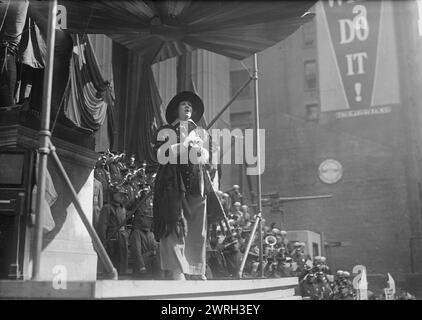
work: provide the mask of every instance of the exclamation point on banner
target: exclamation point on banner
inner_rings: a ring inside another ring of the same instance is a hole
[[[355,83],[355,91],[356,95],[355,99],[357,102],[361,102],[362,100],[361,91],[362,87],[361,83],[357,82],[359,83]]]

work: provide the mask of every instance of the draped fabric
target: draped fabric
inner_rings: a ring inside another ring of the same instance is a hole
[[[119,116],[119,149],[129,154],[135,154],[136,158],[141,160],[145,160],[149,163],[155,163],[155,157],[151,143],[152,144],[155,132],[163,123],[160,111],[161,100],[149,62],[143,56],[124,47],[116,43],[113,43],[113,74],[115,86],[116,102],[120,109]]]
[[[105,35],[99,34],[88,34],[91,46],[95,55],[96,60],[102,75],[104,79],[109,80],[113,88],[113,83],[114,83],[113,79],[112,64],[112,46],[113,40],[109,37]]]
[[[28,17],[22,37],[19,49],[20,62],[31,67],[35,69],[43,69],[44,67],[46,52],[46,44],[42,37],[39,27],[36,25],[32,19]]]
[[[70,85],[68,89],[65,107],[65,113],[67,117],[73,121],[76,125],[96,131],[107,120],[111,126],[110,130],[113,130],[114,101],[109,83],[104,80],[99,69],[97,62],[88,37],[85,35],[74,34],[72,37],[74,44],[74,48],[71,60],[70,69]]]
[[[70,59],[69,81],[66,87],[64,103],[64,114],[78,126],[96,131],[103,125],[105,121],[108,121],[108,137],[111,145],[113,142],[113,134],[114,132],[116,111],[114,109],[114,98],[108,82],[103,79],[93,50],[87,35],[80,35],[76,34],[71,36],[70,46],[74,45],[72,55]],[[39,28],[32,19],[28,17],[23,34],[19,52],[20,62],[25,65],[35,70],[39,70],[44,69],[46,50],[46,43],[42,36]],[[41,88],[32,99],[37,101],[36,106],[41,105]],[[60,47],[60,43],[56,41],[55,55],[65,50]],[[19,93],[20,98],[25,97],[25,87],[22,86]],[[34,83],[32,87],[39,87],[41,83]],[[63,79],[55,79],[56,83]],[[31,76],[25,73],[23,76]],[[60,72],[56,76],[61,77]],[[39,81],[42,81],[42,77],[40,77]]]
[[[255,53],[263,50],[283,40],[295,31],[303,24],[309,21],[313,16],[303,14],[317,1],[188,1],[184,0],[164,1],[91,1],[59,1],[59,5],[65,5],[67,13],[67,27],[71,32],[105,34],[117,42],[143,55],[145,60],[152,64],[176,56],[181,55],[196,48],[202,48],[229,57],[241,60]],[[48,4],[43,1],[33,1],[30,5],[46,13]]]

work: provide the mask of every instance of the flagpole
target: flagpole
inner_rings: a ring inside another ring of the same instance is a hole
[[[41,125],[39,133],[39,157],[37,183],[35,231],[33,253],[33,259],[32,280],[40,280],[40,258],[42,249],[43,237],[43,211],[42,200],[45,195],[46,187],[46,182],[45,178],[47,167],[47,161],[50,150],[49,145],[50,135],[51,137],[50,126],[51,96],[52,90],[54,53],[55,39],[55,33],[57,6],[57,0],[50,0],[49,5],[47,44],[46,64],[45,67],[43,85],[43,95],[41,121]]]
[[[253,56],[253,69],[254,91],[255,131],[256,150],[257,168],[256,166],[258,172],[257,177],[257,219],[259,219],[259,223],[258,228],[259,232],[258,236],[259,244],[259,258],[261,269],[261,277],[264,277],[263,254],[263,241],[262,228],[263,230],[262,221],[262,208],[261,201],[262,196],[261,192],[262,188],[261,183],[261,166],[260,143],[260,132],[259,103],[258,80],[258,64],[256,52]]]

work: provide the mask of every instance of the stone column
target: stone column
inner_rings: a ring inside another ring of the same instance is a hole
[[[191,75],[193,82],[198,93],[203,99],[205,106],[204,118],[208,124],[214,117],[229,100],[230,98],[230,81],[229,58],[205,50],[199,49],[187,54],[188,62],[190,59]],[[220,118],[212,128],[230,128],[230,113],[228,109]]]

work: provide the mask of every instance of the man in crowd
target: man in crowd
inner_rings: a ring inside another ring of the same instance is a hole
[[[103,186],[101,182],[94,177],[93,207],[93,224],[94,228],[96,228],[98,223],[99,218],[102,206],[103,206]]]
[[[227,217],[228,216],[230,215],[231,202],[230,204],[230,196],[226,193],[222,193],[221,196],[221,202],[225,213]]]
[[[232,207],[232,211],[231,218],[235,220],[237,220],[241,218],[242,214],[241,209],[240,211],[241,205],[241,203],[239,202],[234,202]]]
[[[151,276],[155,278],[159,278],[160,269],[159,264],[158,244],[155,240],[154,234],[152,233],[151,228],[153,218],[152,213],[152,197],[148,197],[144,202],[140,210],[137,211],[133,220],[132,229],[130,236],[130,246],[131,256],[133,259],[133,275],[138,278],[140,277]]]
[[[249,209],[247,205],[242,205],[241,208],[241,217],[243,224],[245,224],[251,220],[251,215],[249,213]]]
[[[107,157],[105,155],[101,155],[95,166],[94,174],[94,178],[100,182],[102,186],[103,200],[103,204],[109,202],[109,186],[111,182],[111,178],[107,169],[106,168]]]
[[[111,189],[111,203],[104,205],[101,211],[97,227],[97,231],[100,238],[107,251],[114,266],[120,275],[127,273],[128,263],[128,236],[126,228],[127,218],[127,213],[124,204],[127,193],[125,189],[121,186],[113,186]]]
[[[127,159],[127,165],[125,166],[131,170],[135,170],[136,168],[136,159],[134,154],[130,154],[132,155]]]
[[[232,189],[229,193],[231,199],[231,203],[233,203],[238,202],[242,204],[243,202],[243,197],[241,193],[240,194],[240,189],[239,185],[233,185]]]
[[[281,247],[285,248],[286,252],[291,252],[292,248],[292,243],[288,240],[287,236],[287,232],[285,230],[281,230],[275,235],[277,239],[277,245]]]
[[[237,277],[238,272],[240,267],[241,261],[240,244],[239,246],[238,240],[233,237],[228,237],[224,242],[223,250],[222,251],[226,262],[227,268],[228,273],[230,277]]]
[[[304,278],[303,277],[306,271],[306,264],[310,262],[307,261],[311,261],[309,255],[305,254],[305,243],[301,242],[295,242],[293,251],[291,254],[293,260],[297,267],[296,271],[296,275],[300,278]]]

